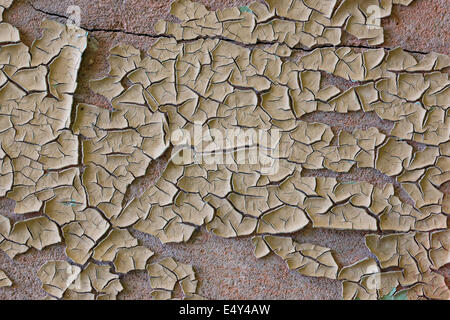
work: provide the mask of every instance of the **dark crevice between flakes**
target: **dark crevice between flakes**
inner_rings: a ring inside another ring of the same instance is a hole
[[[122,204],[124,206],[134,199],[140,197],[145,191],[156,183],[160,178],[165,169],[166,168],[173,150],[170,146],[160,157],[151,161],[147,168],[146,172],[144,176],[138,177],[131,183],[128,185]]]

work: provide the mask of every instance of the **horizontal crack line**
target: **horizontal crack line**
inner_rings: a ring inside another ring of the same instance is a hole
[[[128,31],[123,29],[92,28],[88,28],[84,26],[79,27],[91,33],[101,32],[110,33],[122,33],[124,34],[155,39],[162,38],[171,38],[181,42],[191,42],[203,39],[219,40],[231,42],[237,45],[245,47],[252,47],[260,45],[281,44],[285,44],[277,41],[267,42],[245,43],[219,36],[212,37],[210,36],[200,36],[196,38],[187,40],[177,40],[174,36],[166,35],[160,35],[148,33]],[[357,45],[349,45],[341,44],[337,45],[325,44],[323,45],[319,45],[308,48],[290,47],[291,50],[296,51],[311,52],[317,49],[324,48],[343,48],[366,49],[383,49],[389,51],[396,49],[397,48],[379,46]],[[29,3],[34,10],[43,14],[64,19],[69,19],[69,17],[56,13],[46,11],[36,7],[31,3]],[[405,52],[424,55],[429,53],[415,50],[403,49]]]

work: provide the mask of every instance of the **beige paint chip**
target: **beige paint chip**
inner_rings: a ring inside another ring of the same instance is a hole
[[[65,261],[50,261],[45,264],[38,270],[37,275],[41,281],[43,289],[48,293],[53,296],[57,298],[62,298],[63,294],[73,281],[77,278],[81,271],[80,267],[72,265]]]
[[[12,285],[12,282],[5,273],[4,271],[0,270],[0,288],[3,287],[8,287]]]
[[[124,248],[119,250],[114,260],[114,264],[116,272],[123,273],[127,273],[133,270],[145,270],[148,259],[153,256],[154,253],[147,248],[138,246],[133,248]]]
[[[450,233],[449,229],[444,231],[434,232],[431,237],[431,243],[430,258],[433,264],[436,268],[440,268],[446,264],[450,263]]]
[[[156,263],[147,265],[147,271],[149,275],[151,287],[153,288],[152,295],[153,298],[159,300],[164,300],[171,299],[174,290],[177,283],[180,285],[184,295],[184,298],[191,299],[197,299],[202,298],[196,295],[198,280],[197,280],[192,266],[177,262],[172,258],[165,258]]]
[[[93,209],[86,209],[85,211],[77,213],[74,221],[65,225],[62,229],[66,245],[66,253],[68,257],[72,259],[75,263],[82,264],[86,263],[86,262],[92,254],[92,250],[100,238],[106,233],[109,228],[109,224],[101,215],[101,214]]]
[[[64,299],[73,299],[77,300],[81,299],[86,300],[115,300],[117,296],[123,289],[123,288],[118,275],[110,272],[110,267],[107,265],[100,265],[92,263],[89,263],[73,281],[68,288],[64,296]]]
[[[94,252],[92,257],[96,260],[104,262],[113,262],[120,250],[124,248],[130,248],[138,246],[138,241],[132,236],[128,230],[114,229],[109,232],[109,234],[95,247]]]
[[[354,299],[362,299],[366,300],[371,299],[377,299],[377,288],[381,288],[383,286],[387,286],[381,280],[380,270],[374,258],[366,258],[351,265],[344,267],[339,271],[338,280],[342,280],[343,294],[343,299],[349,300]],[[385,278],[389,280],[389,277]],[[368,285],[365,288],[364,285]]]
[[[338,266],[333,257],[330,249],[307,243],[302,244],[294,241],[290,238],[266,235],[268,236],[256,236],[252,240],[255,245],[255,253],[256,257],[260,258],[272,251],[282,258],[287,264],[289,268],[298,272],[304,275],[318,277],[326,277],[332,279],[336,279],[337,276]]]
[[[45,217],[38,217],[22,221],[17,222],[12,229],[8,239],[16,244],[21,244],[31,248],[32,247],[41,250],[46,247],[53,244],[59,243],[61,240],[57,224]]]

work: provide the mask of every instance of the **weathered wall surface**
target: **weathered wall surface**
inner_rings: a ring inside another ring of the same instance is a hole
[[[340,299],[341,283],[336,280],[306,277],[289,270],[283,261],[274,255],[258,260],[253,255],[253,246],[250,238],[224,239],[215,236],[201,228],[187,244],[174,244],[162,245],[158,239],[137,232],[133,233],[144,245],[154,251],[158,257],[172,256],[181,262],[193,265],[200,280],[199,294],[209,299]],[[75,95],[75,103],[84,102],[106,107],[108,103],[104,98],[93,93],[88,86],[88,80],[105,77],[108,72],[107,57],[111,48],[121,43],[126,43],[145,51],[154,43],[153,26],[160,19],[171,19],[168,15],[171,0],[64,0],[56,1],[48,0],[26,1],[17,0],[5,14],[5,21],[17,26],[24,42],[28,45],[40,35],[39,25],[44,17],[64,22],[67,7],[74,4],[81,8],[81,26],[91,32],[91,38],[82,63],[78,81],[79,86]],[[411,51],[424,52],[434,51],[448,55],[450,41],[448,0],[417,0],[408,7],[394,6],[391,17],[381,20],[385,30],[384,47],[402,47]],[[54,245],[39,252],[34,249],[12,260],[0,251],[0,266],[14,282],[12,287],[0,289],[0,299],[40,299],[46,295],[36,274],[40,266],[50,260],[66,259],[63,245]],[[331,248],[339,265],[348,265],[370,255],[364,243],[364,232],[313,229],[309,227],[295,234],[293,238],[301,242],[308,242]],[[149,299],[151,290],[146,272],[140,271],[131,273],[121,278],[125,289],[118,297],[124,299]],[[335,128],[364,126],[375,120],[360,114],[338,119],[320,119]],[[207,0],[203,2],[211,9],[250,4],[248,0]],[[136,192],[152,184],[164,167],[164,159],[158,162],[137,188]],[[22,218],[11,213],[11,202],[1,201],[0,213],[9,216],[14,222]],[[361,47],[366,44],[346,34],[343,44]],[[355,173],[361,180],[384,183],[379,176],[367,172],[364,177]],[[343,89],[350,85],[344,81],[331,77],[327,81]],[[448,279],[450,275],[449,267],[440,270]]]

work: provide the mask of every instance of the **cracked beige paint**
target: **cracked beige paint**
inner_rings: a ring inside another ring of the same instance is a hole
[[[15,214],[34,213],[36,217],[17,222],[12,227],[9,221],[2,221],[2,227],[0,247],[12,258],[17,254],[26,252],[30,248],[41,249],[61,241],[59,226],[75,219],[74,210],[65,204],[68,200],[81,205],[84,197],[79,183],[77,163],[78,153],[78,138],[69,131],[73,94],[76,88],[76,79],[81,60],[81,56],[86,46],[87,38],[86,32],[76,27],[65,26],[46,19],[42,24],[43,32],[42,38],[36,40],[30,48],[21,43],[16,28],[4,22],[1,23],[2,44],[0,51],[0,59],[2,82],[0,93],[1,111],[0,121],[1,166],[2,194],[15,201]],[[12,1],[1,3],[2,8],[7,8]]]
[[[12,282],[5,273],[4,271],[0,270],[0,287],[8,287],[12,285]]]
[[[156,263],[147,265],[147,269],[150,279],[150,283],[153,289],[152,294],[153,297],[158,300],[164,300],[171,299],[176,284],[179,284],[184,294],[183,299],[201,299],[201,297],[196,294],[198,280],[196,280],[195,273],[192,266],[177,262],[172,258],[165,258]]]
[[[291,238],[266,235],[268,236],[256,236],[252,240],[255,245],[255,254],[259,259],[272,251],[285,260],[289,268],[307,276],[324,277],[332,279],[336,279],[337,276],[338,266],[333,257],[330,249],[311,244],[303,244],[295,242]]]
[[[109,271],[110,267],[106,265],[98,265],[90,262],[86,267],[72,282],[65,293],[65,299],[84,300],[116,300],[117,294],[123,290],[118,274],[114,274]]]
[[[377,260],[371,258],[360,261],[350,266],[344,267],[339,274],[339,279],[343,281],[343,293],[344,299],[378,299],[389,293],[391,289],[400,286],[406,291],[409,299],[442,299],[447,301],[450,297],[450,293],[445,283],[444,277],[440,274],[432,271],[449,262],[448,251],[442,241],[447,241],[448,237],[444,239],[446,231],[442,232],[422,233],[411,233],[393,234],[384,236],[374,235],[366,235],[366,243],[371,252],[376,256]],[[383,271],[390,268],[396,271]]]
[[[154,299],[172,299],[176,284],[181,286],[185,299],[199,299],[193,266],[167,258],[148,264],[153,254],[130,233],[131,228],[155,236],[164,243],[188,241],[200,226],[221,237],[253,236],[256,257],[261,258],[273,251],[292,269],[304,275],[342,280],[344,299],[378,299],[398,286],[412,299],[425,298],[449,299],[449,291],[437,269],[449,262],[447,221],[449,196],[441,188],[450,178],[449,124],[450,82],[444,69],[450,66],[450,57],[433,53],[418,55],[396,48],[352,48],[339,45],[343,30],[375,46],[383,43],[383,30],[376,20],[390,15],[394,4],[408,5],[411,1],[389,0],[378,1],[347,0],[341,1],[287,0],[252,3],[247,10],[229,8],[212,12],[198,2],[179,0],[172,3],[171,12],[180,22],[160,21],[155,27],[158,39],[145,54],[126,44],[112,48],[109,60],[110,72],[105,78],[91,81],[91,89],[110,100],[110,110],[82,103],[75,107],[76,115],[73,124],[70,117],[80,59],[86,44],[86,33],[79,28],[43,21],[43,37],[28,48],[21,42],[16,28],[1,21],[0,36],[7,44],[1,46],[0,133],[0,194],[16,201],[15,214],[36,214],[33,218],[11,224],[9,219],[0,215],[0,246],[11,258],[32,248],[41,249],[64,240],[68,257],[82,268],[61,260],[46,263],[37,274],[51,299],[115,299],[123,289],[118,274],[147,269]],[[297,243],[287,236],[310,225],[316,228],[374,231],[366,238],[367,246],[377,259],[368,258],[340,269],[329,249],[315,244]],[[393,123],[390,132],[374,127],[338,131],[328,124],[309,121],[307,116],[317,112],[338,113],[366,112]],[[393,180],[412,200],[404,202],[390,182],[382,186],[366,182],[305,175],[305,170],[323,170],[344,174],[363,167]],[[158,181],[133,199],[126,196],[128,188],[171,147],[172,157]],[[337,87],[324,85],[324,72],[355,83],[342,93]],[[261,143],[247,133],[248,128],[267,132],[276,143]],[[264,162],[240,164],[241,156],[252,157],[259,151]],[[226,132],[238,128],[236,144],[230,147]],[[227,155],[227,163],[214,163],[215,157]],[[201,142],[194,139],[198,125],[201,129]],[[176,135],[179,128],[190,134],[187,138]],[[12,1],[1,1],[0,8],[6,9]],[[310,47],[305,55],[294,56]],[[277,165],[279,170],[267,170]]]
[[[77,277],[81,273],[81,268],[77,266],[72,265],[65,261],[50,261],[45,264],[41,267],[37,273],[37,275],[41,281],[44,289],[47,293],[56,298],[61,298],[66,290],[70,285]]]
[[[127,273],[133,270],[145,270],[148,259],[153,256],[153,252],[146,248],[141,246],[130,248],[123,248],[118,251],[114,260],[114,264],[116,272],[123,273]]]

